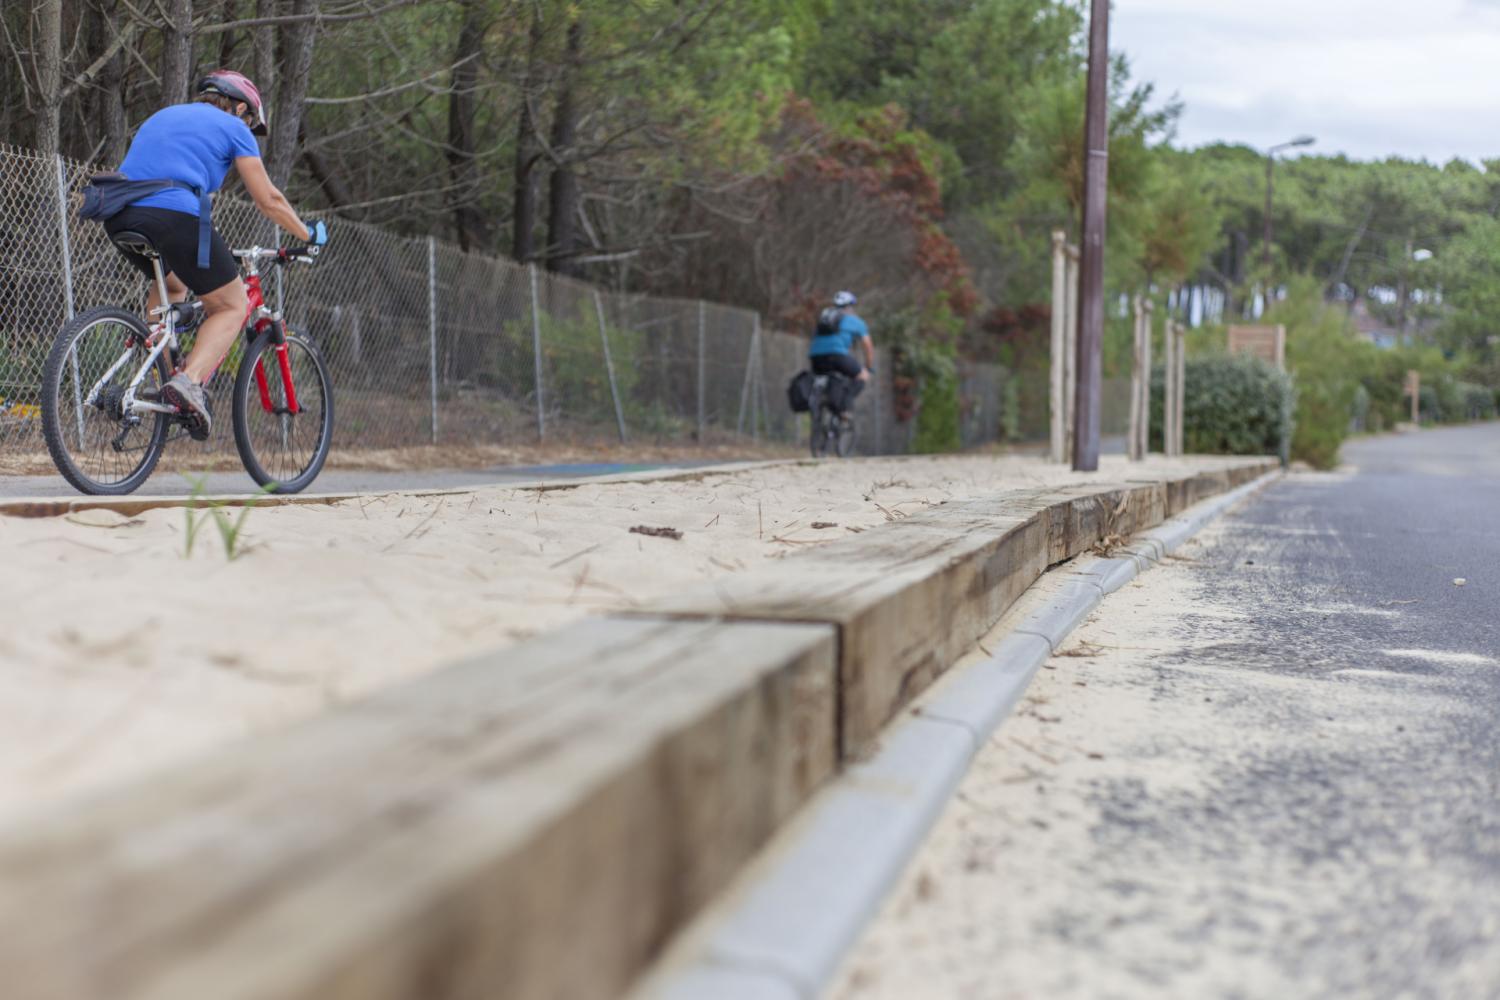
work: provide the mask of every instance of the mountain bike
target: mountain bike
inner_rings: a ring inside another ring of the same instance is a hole
[[[815,376],[808,400],[811,419],[810,447],[812,456],[816,458],[832,453],[841,458],[848,457],[853,451],[856,442],[857,428],[851,410],[841,411],[835,407],[833,400],[850,400],[853,395],[846,376],[832,373]]]
[[[43,372],[41,408],[45,443],[59,471],[72,486],[86,494],[121,495],[133,492],[150,476],[168,443],[188,435],[185,418],[160,398],[161,387],[181,365],[184,352],[179,339],[197,328],[204,316],[201,301],[169,304],[161,258],[148,238],[123,230],[113,235],[114,243],[151,259],[162,306],[154,310],[150,326],[132,312],[112,307],[96,308],[78,315],[62,327],[48,355]],[[233,251],[244,273],[249,302],[241,350],[231,349],[222,365],[232,369],[231,409],[234,441],[245,470],[267,492],[296,493],[310,485],[324,466],[331,444],[333,419],[332,381],[325,361],[305,335],[288,331],[281,316],[265,305],[259,270],[262,261],[278,266],[315,261],[319,246],[294,248],[253,248]]]

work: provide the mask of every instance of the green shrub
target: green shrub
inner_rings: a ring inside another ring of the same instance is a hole
[[[1351,432],[1363,432],[1371,430],[1371,395],[1363,383],[1355,386],[1350,425]]]
[[[543,313],[539,320],[544,369],[544,396],[550,408],[563,407],[564,416],[587,423],[612,423],[615,419],[614,404],[597,320],[588,316],[572,321]],[[634,330],[609,327],[610,350],[616,382],[628,422],[633,424],[660,417],[649,404],[637,400],[637,384],[641,380],[645,351],[643,334]]]
[[[1002,439],[1006,441],[1020,441],[1022,437],[1022,381],[1019,375],[1011,375],[1004,380],[1001,410],[1001,429]]]
[[[961,449],[959,383],[950,365],[947,370],[930,373],[921,382],[921,403],[918,411],[912,448],[914,452],[925,454],[953,452]]]
[[[1469,382],[1459,382],[1457,384],[1462,394],[1465,420],[1485,420],[1494,419],[1497,415],[1496,400],[1494,392],[1486,386]]]
[[[1190,359],[1186,362],[1184,403],[1184,447],[1190,453],[1263,455],[1278,454],[1289,429],[1287,425],[1295,395],[1290,377],[1266,362],[1246,356],[1234,357],[1224,355]],[[1164,368],[1156,366],[1152,374],[1152,440],[1159,449],[1163,441]]]
[[[920,315],[911,312],[886,314],[878,325],[889,351],[893,375],[897,380],[908,380],[916,385],[918,398],[912,447],[914,452],[931,454],[958,451],[962,446],[960,386],[957,371],[956,339],[962,322],[945,310],[939,309]]]
[[[1357,383],[1348,378],[1310,377],[1299,376],[1296,380],[1296,415],[1291,447],[1291,458],[1304,461],[1318,469],[1332,469],[1338,465],[1341,446],[1348,435],[1351,415],[1354,411]]]

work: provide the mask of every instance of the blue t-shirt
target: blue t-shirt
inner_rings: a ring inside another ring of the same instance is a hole
[[[217,191],[234,160],[242,156],[260,157],[260,149],[248,126],[240,119],[207,103],[192,103],[167,107],[150,116],[138,129],[119,171],[133,180],[177,179],[211,193]],[[174,210],[198,217],[199,202],[190,191],[171,188],[142,199],[134,205]]]
[[[855,339],[869,337],[868,327],[857,315],[845,314],[841,319],[838,332],[828,335],[814,335],[809,351],[809,357],[852,353]]]

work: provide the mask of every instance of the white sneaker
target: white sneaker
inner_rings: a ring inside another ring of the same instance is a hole
[[[207,440],[211,434],[212,421],[203,387],[183,372],[178,372],[162,387],[161,398],[165,403],[175,406],[184,418],[191,437],[198,441]]]

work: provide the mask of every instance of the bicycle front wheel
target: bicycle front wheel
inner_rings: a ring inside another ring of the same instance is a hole
[[[99,308],[80,314],[64,326],[50,350],[43,371],[41,401],[44,438],[51,457],[64,478],[83,494],[122,495],[133,492],[151,475],[164,449],[169,419],[163,413],[125,413],[125,393],[147,360],[147,328],[137,316],[116,308]],[[138,398],[155,399],[170,373],[164,351],[136,389]]]
[[[233,396],[233,426],[236,445],[245,468],[256,482],[272,493],[298,493],[311,484],[323,467],[331,445],[333,418],[332,385],[328,367],[315,347],[299,334],[286,334],[283,344],[277,344],[273,330],[257,337],[244,353],[235,381]]]

